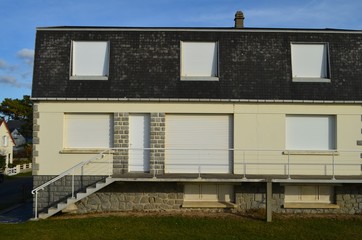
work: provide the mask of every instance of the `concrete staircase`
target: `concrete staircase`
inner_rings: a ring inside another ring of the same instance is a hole
[[[80,192],[76,194],[76,197],[72,198],[73,197],[68,198],[66,202],[62,202],[57,204],[57,207],[52,207],[47,209],[47,213],[40,213],[39,216],[40,219],[45,219],[61,211],[66,208],[71,204],[73,204],[90,195],[96,192],[114,182],[114,178],[108,177],[107,178],[98,182],[94,185],[89,187],[87,187],[85,192]]]

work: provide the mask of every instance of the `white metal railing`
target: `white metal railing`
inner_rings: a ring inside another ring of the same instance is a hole
[[[105,155],[110,156],[111,153],[111,149],[107,149],[89,159],[83,161],[63,172],[56,177],[35,188],[30,192],[34,195],[35,195],[35,204],[34,215],[36,220],[38,217],[38,192],[43,190],[50,185],[62,179],[67,176],[71,175],[71,194],[72,198],[75,198],[75,175],[86,175],[87,173],[88,172],[92,172],[94,169],[91,168],[90,171],[89,171],[85,172],[85,167],[90,164],[95,163],[105,163],[106,167],[107,169],[108,167],[108,176],[112,175],[113,170],[112,166],[113,162],[110,157],[106,158]],[[96,164],[96,168],[100,165]],[[106,161],[101,161],[104,160]]]
[[[123,157],[128,155],[128,169],[130,170],[132,163],[130,158],[135,157],[142,157],[145,163],[149,164],[142,172],[151,172],[155,180],[160,172],[162,173],[192,173],[197,174],[199,179],[205,173],[236,174],[242,176],[242,179],[247,179],[247,175],[282,175],[290,179],[292,175],[320,175],[331,176],[331,180],[335,179],[335,175],[343,175],[344,172],[355,172],[351,175],[360,175],[362,162],[360,155],[361,151],[357,150],[303,151],[288,151],[284,149],[279,150],[257,149],[188,149],[184,148],[180,149],[172,148],[113,148],[102,151],[91,158],[79,163],[60,174],[56,177],[32,190],[32,194],[35,194],[35,219],[37,218],[38,212],[38,192],[43,190],[50,185],[62,179],[67,176],[72,176],[71,185],[71,197],[75,198],[75,175],[106,175],[111,176],[113,173],[113,159],[117,154]],[[171,158],[181,160],[175,164],[170,163]],[[226,158],[222,161],[217,162],[220,158]],[[85,168],[90,165],[95,165],[92,167]],[[173,171],[169,171],[172,167]],[[162,164],[165,169],[162,169]]]

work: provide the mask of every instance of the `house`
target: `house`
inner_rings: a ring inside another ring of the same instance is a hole
[[[69,207],[80,213],[106,211],[148,211],[227,208],[242,212],[254,209],[267,209],[269,221],[272,213],[362,213],[362,134],[362,31],[331,29],[275,29],[243,28],[243,14],[239,11],[235,17],[235,28],[153,28],[111,27],[37,27],[32,95],[34,106],[33,162],[35,217],[45,218]]]
[[[14,139],[12,137],[9,129],[6,122],[4,120],[0,120],[0,156],[4,158],[5,160],[5,168],[10,164],[14,163],[13,162],[13,148],[15,145]]]
[[[14,149],[13,147],[14,152],[18,152],[24,150],[24,146],[27,142],[25,137],[22,135],[20,131],[22,127],[25,123],[25,121],[21,120],[9,120],[7,123],[8,126],[15,143]]]

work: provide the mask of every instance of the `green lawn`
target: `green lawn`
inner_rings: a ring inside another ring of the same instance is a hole
[[[330,240],[335,239],[361,239],[362,233],[362,217],[354,218],[343,218],[339,219],[331,218],[292,218],[276,219],[271,223],[260,220],[235,216],[225,217],[206,217],[184,216],[157,216],[148,215],[144,216],[116,216],[63,219],[52,219],[28,222],[21,224],[0,224],[1,239],[49,239],[138,239],[219,239],[217,240],[227,239],[326,239]]]

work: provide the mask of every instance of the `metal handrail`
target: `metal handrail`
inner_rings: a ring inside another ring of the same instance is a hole
[[[72,197],[73,199],[75,195],[74,184],[74,174],[75,170],[77,170],[90,163],[93,161],[97,160],[102,159],[107,152],[110,153],[110,149],[107,149],[89,159],[83,161],[77,164],[48,181],[41,185],[33,189],[31,192],[34,196],[35,193],[35,204],[34,215],[34,219],[38,219],[38,214],[37,210],[38,206],[37,202],[38,198],[38,192],[45,189],[46,187],[68,175],[72,175]],[[109,176],[111,176],[111,172],[110,171]]]

